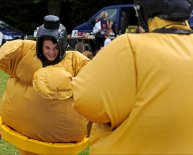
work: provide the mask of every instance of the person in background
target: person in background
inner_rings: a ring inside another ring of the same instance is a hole
[[[2,97],[0,113],[3,122],[8,126],[17,132],[32,139],[52,143],[64,143],[81,141],[87,134],[87,121],[78,113],[72,108],[73,100],[72,93],[71,91],[61,92],[57,95],[54,91],[66,90],[70,89],[68,85],[60,84],[56,84],[56,82],[60,82],[63,78],[59,76],[59,73],[66,74],[70,77],[75,77],[79,72],[89,61],[87,57],[77,51],[66,51],[67,45],[67,32],[65,27],[60,22],[59,17],[52,15],[48,15],[44,17],[44,23],[39,28],[37,32],[36,41],[28,40],[17,40],[6,42],[0,49],[0,69],[7,73],[10,77],[7,82],[7,85],[3,97]],[[28,152],[20,149],[21,155],[34,155],[34,152]],[[38,81],[37,76],[40,75],[42,81]],[[48,73],[51,77],[49,78],[44,78]],[[41,94],[42,89],[47,93]],[[44,86],[48,86],[47,90]]]
[[[79,75],[72,79],[74,103],[74,108],[89,120],[93,122],[90,139],[90,154],[100,155],[115,154],[135,155],[140,154],[156,155],[177,154],[193,154],[193,94],[193,33],[187,21],[190,17],[193,9],[193,0],[135,0],[134,2],[140,6],[141,19],[147,24],[149,33],[124,34],[114,39],[109,45],[102,49],[88,65],[81,71]]]
[[[99,51],[101,48],[102,47],[104,46],[105,35],[105,31],[107,31],[111,29],[112,31],[111,25],[112,27],[112,23],[109,23],[108,17],[108,13],[106,11],[102,11],[100,15],[99,19],[96,20],[96,24],[98,22],[100,22],[100,31],[95,34],[95,41],[96,47],[96,51]]]
[[[120,30],[119,35],[122,34],[124,34],[125,33],[127,28],[128,28],[129,24],[128,26],[129,22],[129,14],[130,13],[126,12],[127,11],[123,9],[122,11],[121,9],[121,16],[120,20],[121,26]]]
[[[104,46],[105,46],[111,42],[111,40],[110,35],[108,31],[105,32],[105,37]]]

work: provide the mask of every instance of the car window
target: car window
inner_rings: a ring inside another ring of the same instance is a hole
[[[108,13],[108,19],[114,22],[116,18],[118,10],[116,9],[108,9],[106,10],[102,10],[105,11]],[[100,13],[99,13],[96,18],[97,19],[101,18],[100,17]]]
[[[109,18],[111,21],[115,21],[117,13],[118,12],[117,9],[109,9],[108,11],[107,9],[108,16],[109,14]]]

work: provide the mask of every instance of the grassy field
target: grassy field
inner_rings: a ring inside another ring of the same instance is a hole
[[[19,155],[19,152],[16,147],[5,141],[1,139],[0,142],[0,155]],[[4,91],[7,79],[8,79],[8,74],[7,76],[4,72],[0,71],[0,99]],[[78,155],[88,155],[89,151],[88,147],[86,150],[85,150],[81,153]]]
[[[12,145],[11,144],[6,142],[7,141],[1,140],[0,141],[0,155],[19,155],[19,153],[16,147]],[[8,76],[8,75],[1,71],[0,72],[0,99],[2,95],[5,88],[6,83]]]

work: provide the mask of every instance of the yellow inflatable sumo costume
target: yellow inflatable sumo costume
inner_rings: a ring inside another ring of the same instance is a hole
[[[87,121],[72,108],[73,99],[72,98],[72,90],[68,91],[69,88],[66,87],[61,90],[59,85],[57,85],[55,81],[60,81],[61,77],[57,77],[57,72],[44,72],[52,75],[53,78],[49,80],[45,79],[45,84],[52,83],[48,86],[54,86],[47,89],[48,97],[39,95],[38,90],[42,85],[41,81],[35,91],[33,84],[33,77],[34,73],[44,66],[52,65],[47,68],[59,68],[65,71],[65,73],[72,77],[76,76],[84,65],[88,64],[89,59],[80,53],[75,51],[66,51],[67,41],[67,33],[65,27],[61,24],[57,27],[55,27],[57,20],[55,20],[56,16],[50,16],[52,15],[44,17],[44,24],[39,29],[37,38],[37,42],[28,40],[16,40],[5,43],[0,49],[0,69],[6,72],[10,77],[7,82],[6,89],[2,98],[1,107],[1,115],[3,123],[20,134],[36,140],[53,143],[74,142],[83,140],[87,133],[87,129],[86,125]],[[42,51],[43,41],[46,37],[56,40],[59,47],[59,56],[52,62],[47,60]],[[48,98],[51,92],[56,89],[62,91],[62,92],[57,99]],[[41,73],[43,79],[45,74]],[[34,79],[35,84],[39,82]]]
[[[90,141],[90,155],[184,155],[193,154],[193,59],[193,32],[186,20],[191,14],[193,7],[193,0],[137,0],[141,4],[143,12],[145,10],[152,15],[148,21],[149,33],[135,34],[124,34],[112,41],[109,45],[104,47],[95,57],[72,81],[73,86],[74,108],[88,119],[94,122],[89,141]],[[163,13],[161,17],[169,17],[175,21],[154,17],[154,15],[159,15],[159,13]]]

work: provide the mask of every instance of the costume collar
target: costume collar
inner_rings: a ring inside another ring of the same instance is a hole
[[[151,32],[157,29],[160,29],[165,27],[167,29],[172,28],[186,30],[191,30],[190,25],[189,27],[188,21],[182,22],[176,22],[163,19],[162,19],[158,17],[154,17],[154,18],[148,20],[149,33],[150,32]]]

